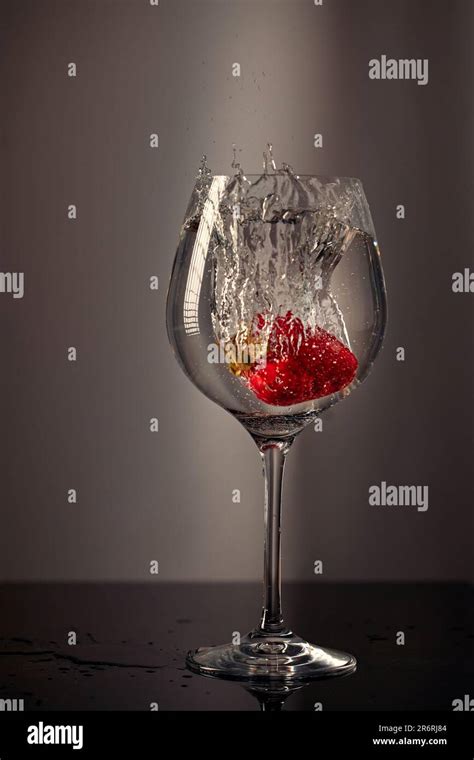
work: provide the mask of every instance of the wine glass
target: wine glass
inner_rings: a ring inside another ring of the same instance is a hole
[[[180,234],[167,300],[167,332],[176,357],[186,375],[207,397],[231,413],[251,433],[263,460],[265,480],[265,520],[263,613],[259,625],[237,643],[206,647],[187,653],[187,667],[203,675],[246,681],[295,684],[322,677],[350,674],[357,666],[352,655],[310,644],[292,632],[283,621],[281,604],[280,539],[282,480],[285,458],[296,435],[326,409],[347,396],[366,377],[381,347],[386,323],[386,295],[380,256],[370,213],[359,179],[297,175],[288,167],[260,175],[244,175],[240,169],[234,176],[213,175],[203,162],[196,182]]]

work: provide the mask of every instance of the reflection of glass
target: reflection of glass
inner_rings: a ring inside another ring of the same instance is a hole
[[[356,668],[353,656],[311,645],[291,632],[283,622],[280,599],[280,526],[282,477],[285,457],[295,436],[321,412],[349,394],[366,377],[380,348],[386,321],[385,288],[377,244],[368,206],[359,180],[347,178],[297,177],[288,169],[254,178],[239,173],[236,177],[213,176],[202,168],[183,224],[168,295],[167,320],[169,337],[179,363],[189,378],[206,396],[233,414],[253,436],[264,462],[265,484],[264,604],[261,623],[236,645],[221,645],[188,653],[188,667],[203,674],[243,680],[294,683],[329,675],[345,675]]]
[[[282,711],[286,700],[296,691],[309,684],[299,681],[294,684],[287,681],[283,681],[272,683],[268,681],[265,683],[260,683],[245,682],[248,684],[243,688],[249,693],[257,699],[261,712],[278,712]]]

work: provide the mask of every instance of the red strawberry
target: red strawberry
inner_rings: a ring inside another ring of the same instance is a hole
[[[285,316],[278,316],[273,323],[268,342],[267,351],[267,360],[270,361],[274,360],[279,361],[296,356],[304,339],[304,327],[300,319],[294,317],[289,310]]]
[[[249,386],[260,400],[268,404],[278,406],[287,406],[322,397],[340,391],[352,381],[357,370],[358,362],[353,353],[333,335],[318,327],[305,329],[300,319],[294,318],[291,312],[283,316],[279,316],[274,319],[268,340],[266,364],[255,364],[245,375]],[[265,321],[260,313],[254,320],[256,334],[263,328]]]
[[[347,386],[354,378],[358,364],[357,360],[353,353],[342,343],[337,338],[321,328],[317,327],[314,331],[308,331],[307,336],[299,353],[298,358],[305,370],[313,376],[313,390],[315,398],[337,392]]]
[[[249,385],[258,398],[268,404],[279,406],[287,406],[307,400],[312,394],[312,377],[303,370],[296,360],[289,359],[279,362],[268,362],[263,366],[250,372],[248,378]]]

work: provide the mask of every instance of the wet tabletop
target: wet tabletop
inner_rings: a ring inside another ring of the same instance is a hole
[[[153,702],[162,710],[259,710],[258,697],[236,683],[206,678],[191,673],[185,668],[184,656],[190,648],[230,641],[235,631],[243,635],[258,621],[262,589],[256,584],[186,584],[155,581],[142,584],[8,584],[0,587],[0,699],[24,699],[24,710],[148,710]],[[452,710],[452,701],[471,692],[474,674],[474,587],[457,584],[324,584],[316,581],[312,584],[286,584],[284,591],[284,616],[295,632],[314,643],[350,651],[358,657],[358,671],[349,677],[312,683],[289,695],[284,704],[284,710],[338,710]],[[404,633],[405,645],[397,644],[398,633]],[[269,695],[270,707],[276,696]]]

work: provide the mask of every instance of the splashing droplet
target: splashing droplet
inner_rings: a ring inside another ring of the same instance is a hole
[[[273,147],[272,143],[268,142],[267,145],[267,150],[263,152],[264,161],[263,166],[264,170],[264,174],[269,174],[269,168],[273,173],[278,171],[274,158],[273,153]]]

